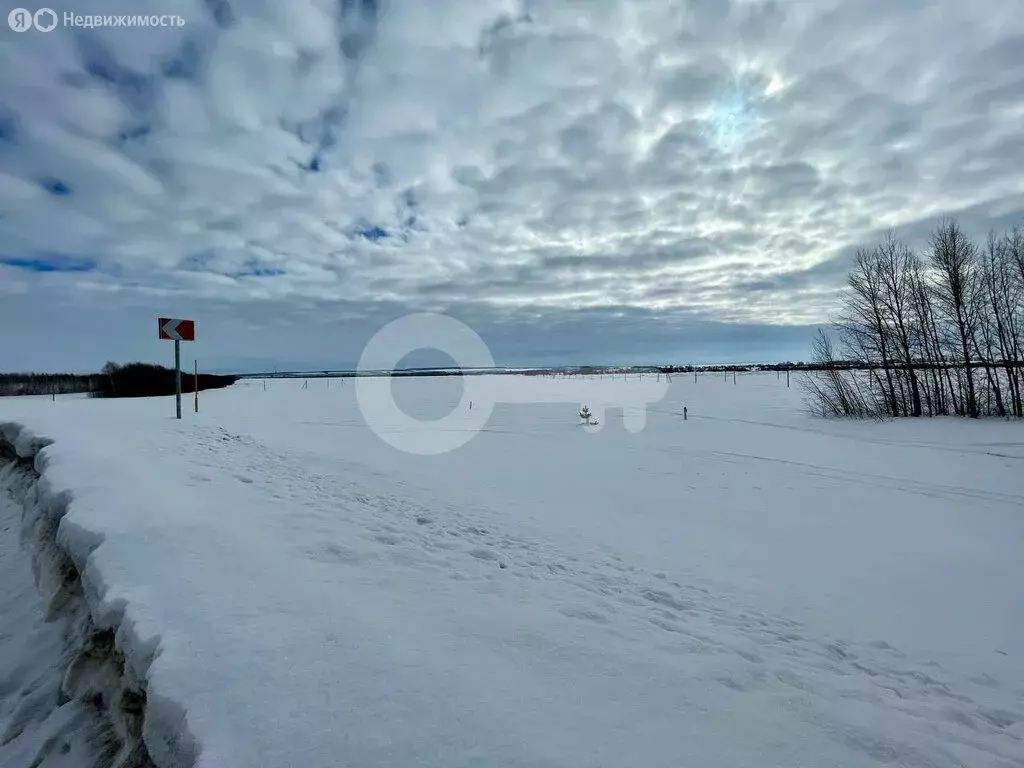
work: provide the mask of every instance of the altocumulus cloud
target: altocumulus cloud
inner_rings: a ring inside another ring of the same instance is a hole
[[[150,359],[164,351],[155,340],[155,314],[193,316],[200,322],[200,356],[214,367],[351,366],[369,337],[388,320],[414,310],[446,311],[474,326],[502,364],[787,358],[804,355],[811,327],[828,319],[852,249],[891,227],[919,243],[938,216],[956,214],[973,235],[1024,220],[1024,20],[1019,0],[688,0],[290,0],[51,0],[58,14],[177,14],[184,27],[57,29],[50,33],[2,31],[0,57],[0,366],[94,369],[109,357]]]

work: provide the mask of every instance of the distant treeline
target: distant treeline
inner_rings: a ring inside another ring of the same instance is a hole
[[[983,247],[970,240],[953,219],[944,220],[935,230],[924,253],[919,254],[891,234],[872,250],[857,251],[839,314],[829,334],[821,330],[814,344],[815,370],[803,380],[809,406],[824,416],[881,417],[958,415],[974,418],[984,416],[1024,418],[1024,230],[1017,228],[1003,235],[990,234]],[[836,358],[858,360],[855,372]]]
[[[660,366],[655,370],[665,373],[721,372],[791,371],[807,371],[816,369],[818,363],[798,362],[786,362],[782,363],[760,364],[728,364],[706,365],[682,365]],[[855,361],[834,362],[835,365],[853,368],[860,364]]]
[[[704,372],[810,371],[838,367],[853,369],[869,367],[864,363],[857,361],[836,361],[826,364],[814,362],[790,362],[755,364],[719,364],[640,366],[587,366],[539,368],[491,369],[406,369],[368,372],[348,371],[250,373],[239,375],[244,379],[295,379],[377,377],[411,377],[493,375],[535,376],[542,377],[615,375],[662,374]]]
[[[94,396],[106,398],[148,397],[174,395],[175,389],[175,370],[161,366],[136,362],[124,365],[108,362],[100,375]],[[235,383],[239,377],[227,375],[199,374],[198,379],[199,391],[226,387]],[[182,392],[187,393],[195,391],[196,386],[194,374],[181,372]]]
[[[70,374],[0,374],[0,396],[85,394],[105,398],[166,396],[175,394],[175,373],[173,369],[155,365],[136,362],[124,365],[108,362],[99,374],[80,375]],[[199,374],[199,390],[222,388],[229,386],[237,381],[239,377],[205,374]],[[182,372],[182,391],[187,393],[195,390],[194,375]]]
[[[0,396],[6,397],[11,396],[89,393],[94,392],[99,388],[99,375],[20,373],[0,374]]]

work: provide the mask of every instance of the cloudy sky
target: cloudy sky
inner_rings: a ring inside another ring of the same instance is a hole
[[[195,318],[200,339],[184,352],[209,369],[352,368],[377,330],[411,312],[444,312],[470,326],[502,365],[794,359],[806,357],[814,326],[828,321],[852,251],[891,228],[920,245],[938,217],[953,213],[973,236],[1024,221],[1024,16],[1016,0],[333,0],[49,0],[58,14],[177,14],[183,27],[0,31],[0,370],[94,370],[110,359],[164,360],[172,345],[157,340],[156,316]]]

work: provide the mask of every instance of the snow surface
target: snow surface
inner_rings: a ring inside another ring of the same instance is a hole
[[[97,764],[109,755],[106,745],[107,728],[99,714],[78,701],[60,702],[59,692],[65,668],[70,661],[66,636],[69,629],[66,621],[45,621],[46,607],[43,596],[36,590],[31,548],[22,544],[22,510],[2,491],[24,481],[23,477],[14,475],[9,467],[0,467],[0,766],[7,768],[81,768]]]
[[[56,442],[43,450],[46,487],[73,493],[57,539],[80,562],[98,626],[115,626],[129,664],[148,681],[147,743],[160,768],[195,761],[202,768],[445,766],[562,767],[965,766],[1024,766],[1024,434],[1018,424],[947,419],[892,423],[824,421],[804,414],[798,389],[770,374],[676,377],[666,398],[650,407],[644,430],[630,433],[612,411],[594,435],[578,427],[577,404],[498,404],[485,429],[459,450],[435,456],[403,454],[372,433],[360,415],[351,381],[250,381],[202,396],[202,412],[175,421],[172,400],[0,399],[0,422],[14,421]],[[440,418],[461,399],[458,378],[374,379],[418,418]],[[555,401],[565,380],[545,379]]]

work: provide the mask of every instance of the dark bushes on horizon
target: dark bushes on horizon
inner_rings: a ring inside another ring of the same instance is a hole
[[[1024,229],[1016,228],[1000,236],[992,233],[982,248],[968,238],[952,218],[938,225],[921,255],[891,234],[872,250],[857,251],[839,315],[832,324],[831,334],[820,331],[814,345],[814,370],[802,380],[808,407],[818,415],[879,418],[909,416],[1024,417]],[[854,372],[838,359],[860,361]]]
[[[99,375],[23,373],[11,373],[9,374],[0,374],[0,397],[41,395],[74,394],[95,392],[99,385]]]
[[[175,373],[173,369],[157,365],[137,362],[123,365],[108,362],[99,377],[98,387],[92,395],[102,398],[121,398],[167,396],[175,394]],[[199,390],[219,389],[232,385],[238,380],[238,376],[205,374],[200,374],[198,378]],[[185,394],[195,391],[195,378],[192,373],[181,373],[182,391]]]

